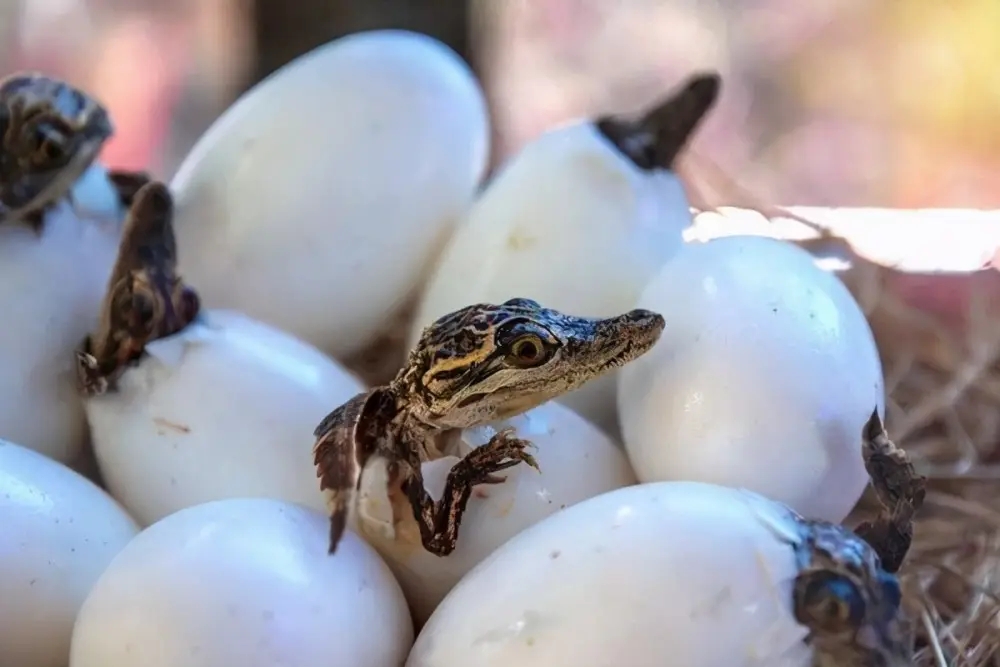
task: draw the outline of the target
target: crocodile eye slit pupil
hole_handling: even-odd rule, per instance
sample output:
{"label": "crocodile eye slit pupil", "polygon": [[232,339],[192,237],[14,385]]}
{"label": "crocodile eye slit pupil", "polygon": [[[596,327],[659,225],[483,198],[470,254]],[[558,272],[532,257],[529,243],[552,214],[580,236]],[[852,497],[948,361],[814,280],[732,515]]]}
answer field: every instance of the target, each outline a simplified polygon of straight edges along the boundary
{"label": "crocodile eye slit pupil", "polygon": [[522,359],[529,360],[535,359],[538,355],[539,351],[536,345],[530,341],[524,341],[517,345],[515,350],[515,354]]}

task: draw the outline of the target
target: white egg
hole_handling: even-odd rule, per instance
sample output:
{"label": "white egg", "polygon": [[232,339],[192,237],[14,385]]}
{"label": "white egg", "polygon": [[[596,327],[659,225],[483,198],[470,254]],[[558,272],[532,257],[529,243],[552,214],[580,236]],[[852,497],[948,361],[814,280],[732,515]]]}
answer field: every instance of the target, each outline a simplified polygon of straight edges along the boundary
{"label": "white egg", "polygon": [[[448,473],[460,457],[475,447],[485,444],[498,429],[513,427],[518,437],[531,441],[537,448],[531,452],[539,464],[540,472],[522,464],[501,473],[505,480],[501,485],[479,485],[473,493],[462,521],[456,549],[447,557],[438,557],[424,550],[410,507],[401,493],[389,500],[385,493],[385,470],[373,466],[363,479],[358,524],[362,533],[384,558],[402,586],[417,624],[424,622],[439,603],[460,578],[497,548],[519,532],[544,518],[590,497],[635,483],[635,478],[622,451],[602,432],[566,407],[552,401],[523,414],[495,424],[463,431],[456,455],[425,462],[423,469],[425,486],[434,498],[440,498]],[[398,523],[393,527],[389,502],[395,504]]]}
{"label": "white egg", "polygon": [[229,499],[185,509],[146,529],[113,561],[83,605],[73,635],[70,667],[309,667],[324,665],[351,667],[399,667],[413,642],[413,629],[403,596],[386,565],[370,547],[353,535],[346,535],[334,557],[327,554],[328,523],[324,515],[297,505],[266,499]]}
{"label": "white egg", "polygon": [[[603,132],[595,122],[580,122],[553,129],[527,145],[504,166],[473,205],[438,261],[418,310],[410,336],[412,343],[434,319],[463,306],[477,302],[500,303],[515,297],[531,298],[573,315],[606,317],[630,310],[647,282],[682,245],[682,232],[693,220],[683,186],[668,165],[641,166]],[[610,433],[617,434],[614,374],[610,374],[558,399]],[[690,134],[698,119],[684,118],[678,124]]]}
{"label": "white egg", "polygon": [[484,96],[469,67],[447,46],[427,36],[395,29],[348,35],[294,60],[249,91],[206,132],[180,167],[171,185],[178,201],[177,231],[182,273],[199,288],[208,306],[237,309],[296,335],[341,359],[366,347],[390,323],[423,280],[427,269],[470,201],[487,165],[490,128]]}
{"label": "white egg", "polygon": [[146,355],[119,378],[116,390],[88,398],[85,403],[97,460],[107,487],[144,526],[177,510],[208,501],[239,496],[266,496],[326,509],[312,462],[313,430],[331,408],[363,390],[361,383],[340,365],[311,346],[279,330],[231,311],[208,311],[178,334],[146,344]]}
{"label": "white egg", "polygon": [[21,667],[65,667],[69,655],[71,634],[75,618],[89,591],[112,559],[138,532],[138,527],[117,503],[97,486],[65,466],[27,448],[0,441],[0,600],[0,664]]}
{"label": "white egg", "polygon": [[[631,486],[584,501],[525,530],[494,552],[453,589],[420,632],[405,667],[606,667],[614,665],[633,667],[808,667],[814,664],[812,650],[803,642],[810,630],[796,622],[795,579],[808,568],[821,583],[826,574],[843,574],[825,566],[821,547],[812,552],[814,532],[784,507],[750,492],[696,483],[677,482]],[[844,556],[862,555],[864,574],[825,579],[829,587],[813,594],[850,600],[850,586],[868,588],[860,611],[881,630],[893,628],[898,612],[898,584],[872,563],[870,551],[855,537]],[[906,664],[910,663],[874,662],[825,662],[821,664]]]}
{"label": "white egg", "polygon": [[73,351],[94,325],[118,246],[122,217],[121,203],[103,168],[95,165],[74,186],[72,200],[63,200],[45,214],[41,235],[25,225],[13,223],[0,225],[0,306],[5,314],[5,323],[0,331],[0,436],[63,462],[75,461],[86,439],[86,423],[81,402],[74,388]]}
{"label": "white egg", "polygon": [[857,303],[839,279],[817,267],[809,253],[791,244],[767,238],[734,236],[691,245],[665,266],[644,292],[637,305],[664,313],[667,325],[656,347],[621,371],[618,400],[626,449],[640,481],[693,480],[751,489],[790,506],[806,517],[841,522],[857,501],[868,481],[861,454],[861,430],[875,407],[884,415],[884,384],[879,356],[871,329]]}

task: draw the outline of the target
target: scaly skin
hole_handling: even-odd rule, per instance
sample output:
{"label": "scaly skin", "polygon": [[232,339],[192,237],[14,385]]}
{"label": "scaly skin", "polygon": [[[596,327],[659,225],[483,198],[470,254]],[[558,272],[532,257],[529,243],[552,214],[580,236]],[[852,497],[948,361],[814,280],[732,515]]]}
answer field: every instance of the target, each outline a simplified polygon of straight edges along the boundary
{"label": "scaly skin", "polygon": [[639,309],[607,320],[575,317],[545,308],[529,299],[512,299],[502,304],[476,304],[442,317],[425,330],[404,367],[390,384],[358,395],[329,414],[317,428],[314,460],[322,489],[328,492],[331,515],[330,553],[334,552],[343,532],[366,466],[375,456],[387,459],[391,486],[400,485],[408,497],[426,550],[442,557],[454,551],[463,512],[475,485],[502,483],[496,473],[522,462],[537,468],[535,461],[525,450],[531,444],[504,430],[460,460],[450,472],[442,498],[436,503],[424,489],[420,464],[438,450],[437,441],[452,431],[508,418],[540,405],[640,356],[656,344],[665,325],[661,315]]}
{"label": "scaly skin", "polygon": [[[113,135],[114,129],[106,108],[95,99],[65,82],[39,74],[19,73],[0,82],[0,222],[15,219],[23,221],[38,233],[42,232],[44,213],[65,196],[70,195],[72,186],[94,162],[103,146]],[[129,207],[138,189],[151,179],[145,173],[116,170],[109,174],[125,207]]]}
{"label": "scaly skin", "polygon": [[863,454],[873,487],[883,507],[876,520],[861,524],[853,534],[837,524],[799,519],[802,542],[795,546],[800,568],[793,591],[795,613],[798,620],[811,631],[807,640],[814,649],[814,667],[910,667],[912,661],[911,642],[901,619],[901,592],[895,573],[903,562],[912,538],[912,518],[924,500],[926,479],[917,474],[905,453],[889,440],[876,410],[864,428],[862,436]]}
{"label": "scaly skin", "polygon": [[97,395],[114,389],[115,381],[127,367],[141,357],[145,347],[149,342],[177,333],[193,321],[201,308],[196,293],[183,283],[176,271],[177,257],[173,225],[173,200],[166,185],[151,180],[135,193],[124,228],[119,250],[101,311],[98,328],[81,345],[77,353],[79,389],[86,395]]}
{"label": "scaly skin", "polygon": [[106,109],[99,102],[65,82],[37,74],[18,74],[7,78],[0,85],[0,220],[21,219],[37,231],[41,230],[44,211],[68,194],[73,184],[94,161],[103,145],[113,135],[113,127]]}

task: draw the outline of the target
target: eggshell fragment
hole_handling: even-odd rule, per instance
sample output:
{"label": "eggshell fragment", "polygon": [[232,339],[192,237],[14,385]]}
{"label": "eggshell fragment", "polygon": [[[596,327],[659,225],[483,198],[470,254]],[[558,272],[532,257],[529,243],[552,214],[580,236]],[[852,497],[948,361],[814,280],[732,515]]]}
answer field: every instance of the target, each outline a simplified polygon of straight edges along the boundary
{"label": "eggshell fragment", "polygon": [[71,633],[77,613],[92,586],[113,558],[138,532],[138,527],[119,505],[100,488],[65,466],[29,449],[4,441],[0,441],[0,563],[0,664],[15,667],[65,667],[69,654]]}
{"label": "eggshell fragment", "polygon": [[884,384],[881,365],[873,334],[858,304],[837,277],[818,268],[809,253],[789,243],[762,237],[730,237],[690,246],[666,265],[644,292],[637,305],[664,313],[667,323],[663,336],[651,351],[622,370],[618,398],[626,449],[640,481],[694,480],[750,489],[786,504],[807,517],[840,523],[858,500],[868,481],[861,454],[861,430],[875,407],[884,415]]}
{"label": "eggshell fragment", "polygon": [[338,364],[308,344],[280,331],[233,311],[209,311],[181,333],[148,344],[145,358],[124,373],[115,391],[88,399],[85,406],[92,430],[96,457],[107,487],[144,526],[182,508],[212,500],[243,496],[263,496],[298,502],[324,511],[325,503],[312,462],[313,429],[331,409],[364,389],[360,382]]}
{"label": "eggshell fragment", "polygon": [[96,323],[97,314],[117,252],[122,222],[121,205],[103,167],[94,165],[74,186],[72,200],[64,200],[46,213],[41,234],[15,221],[0,225],[0,306],[5,316],[0,332],[0,436],[68,464],[76,459],[86,439],[86,420],[75,386],[73,351]]}
{"label": "eggshell fragment", "polygon": [[489,147],[489,124],[484,96],[470,69],[450,48],[428,36],[398,30],[383,30],[354,34],[324,45],[289,63],[245,94],[207,131],[181,165],[170,186],[177,198],[176,228],[182,275],[200,290],[207,305],[236,309],[283,329],[342,359],[366,347],[392,320],[423,279],[427,269],[473,196],[486,167]]}
{"label": "eggshell fragment", "polygon": [[791,591],[797,571],[790,513],[784,507],[748,492],[697,483],[677,482],[631,486],[598,496],[545,519],[507,542],[467,575],[444,600],[421,631],[405,667],[549,667],[553,665],[653,667],[807,667],[812,665],[811,651],[803,642],[807,632],[793,617]]}
{"label": "eggshell fragment", "polygon": [[[424,550],[410,506],[404,498],[393,498],[400,522],[392,527],[384,468],[374,468],[363,477],[359,527],[363,535],[380,553],[393,570],[404,591],[418,625],[427,619],[437,605],[464,574],[498,547],[525,528],[578,502],[610,490],[635,483],[635,478],[622,451],[601,431],[564,406],[550,402],[519,416],[492,425],[464,430],[456,454],[463,455],[474,447],[485,444],[498,429],[513,428],[517,436],[531,441],[536,447],[531,452],[539,464],[540,473],[522,463],[500,474],[506,479],[502,484],[477,487],[468,504],[455,551],[447,557],[438,557]],[[425,486],[435,499],[441,496],[448,473],[458,460],[458,456],[447,456],[423,464]]]}
{"label": "eggshell fragment", "polygon": [[347,534],[333,557],[327,554],[328,525],[324,515],[300,506],[269,499],[229,499],[185,509],[146,529],[114,560],[82,607],[73,635],[70,667],[274,667],[336,665],[355,667],[399,667],[413,641],[412,625],[401,591],[377,553],[352,534]]}
{"label": "eggshell fragment", "polygon": [[[545,305],[574,315],[608,317],[630,310],[646,284],[682,244],[682,231],[692,220],[684,189],[674,174],[664,170],[645,172],[633,164],[589,122],[568,125],[548,132],[525,147],[505,165],[474,204],[451,239],[435,267],[410,333],[412,343],[433,320],[458,308],[477,302],[500,303],[514,297],[534,298]],[[610,433],[617,434],[614,374],[595,380],[559,400]]]}

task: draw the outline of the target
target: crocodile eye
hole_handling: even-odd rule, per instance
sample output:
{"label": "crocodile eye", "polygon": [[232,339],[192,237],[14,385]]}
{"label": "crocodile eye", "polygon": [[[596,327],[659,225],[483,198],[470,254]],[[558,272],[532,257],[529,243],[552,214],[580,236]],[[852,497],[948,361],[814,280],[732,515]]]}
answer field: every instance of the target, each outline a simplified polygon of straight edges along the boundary
{"label": "crocodile eye", "polygon": [[540,337],[534,334],[524,334],[510,343],[507,358],[514,365],[524,368],[536,367],[548,359],[548,350]]}
{"label": "crocodile eye", "polygon": [[46,124],[42,124],[37,126],[34,132],[35,158],[37,162],[43,164],[64,161],[67,156],[67,145],[66,138],[61,132]]}
{"label": "crocodile eye", "polygon": [[845,577],[829,572],[820,572],[808,576],[804,581],[800,581],[797,586],[798,591],[796,609],[796,616],[801,623],[815,630],[831,632],[839,632],[859,627],[864,620],[866,608],[865,599],[855,583]]}
{"label": "crocodile eye", "polygon": [[65,157],[66,153],[64,146],[60,143],[52,140],[49,140],[42,143],[40,149],[40,154],[48,161],[57,161],[62,159]]}

